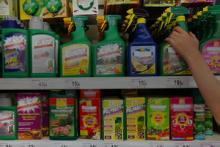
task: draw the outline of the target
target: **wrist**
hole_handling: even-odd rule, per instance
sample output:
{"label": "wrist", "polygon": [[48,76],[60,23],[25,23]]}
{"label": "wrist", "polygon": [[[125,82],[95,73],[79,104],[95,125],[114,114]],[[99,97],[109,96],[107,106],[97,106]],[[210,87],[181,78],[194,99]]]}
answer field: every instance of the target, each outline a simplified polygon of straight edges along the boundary
{"label": "wrist", "polygon": [[193,50],[193,52],[192,52],[184,57],[184,58],[188,64],[192,64],[191,63],[196,61],[203,58],[202,57],[202,56],[200,52],[198,51],[200,50]]}

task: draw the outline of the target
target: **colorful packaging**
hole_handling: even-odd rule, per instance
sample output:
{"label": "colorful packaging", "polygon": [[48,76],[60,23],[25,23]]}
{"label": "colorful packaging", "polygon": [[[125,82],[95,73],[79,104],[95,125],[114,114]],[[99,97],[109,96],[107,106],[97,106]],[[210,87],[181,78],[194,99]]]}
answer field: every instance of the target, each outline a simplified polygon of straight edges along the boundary
{"label": "colorful packaging", "polygon": [[101,124],[100,120],[101,110],[101,99],[100,97],[101,95],[99,90],[81,90],[80,93],[79,111],[80,131],[80,136],[81,138],[90,139],[100,139],[101,137]]}
{"label": "colorful packaging", "polygon": [[19,0],[20,20],[28,20],[32,17],[30,16],[38,16],[44,18],[57,18],[68,17],[69,15],[69,7],[68,0],[49,0],[45,1],[41,0],[36,0],[32,1],[26,0]]}
{"label": "colorful packaging", "polygon": [[210,136],[214,135],[213,128],[213,116],[211,111],[206,104],[205,109],[205,134]]}
{"label": "colorful packaging", "polygon": [[6,107],[0,107],[0,139],[3,140],[8,140],[17,139],[17,118],[16,107],[10,106],[12,107],[8,107],[8,106]]}
{"label": "colorful packaging", "polygon": [[18,139],[21,140],[26,140],[41,139],[42,137],[42,112],[41,107],[42,109],[41,100],[41,94],[39,93],[19,93],[17,94],[16,95],[17,102],[18,124]]}
{"label": "colorful packaging", "polygon": [[170,128],[169,111],[170,105],[169,107],[170,102],[169,98],[150,98],[148,99],[147,108],[147,139],[150,140],[169,140],[170,138]]}
{"label": "colorful packaging", "polygon": [[126,139],[129,140],[145,140],[146,138],[146,98],[144,97],[126,97],[125,99],[126,117],[127,126],[126,131]]}
{"label": "colorful packaging", "polygon": [[15,78],[22,77],[27,77],[28,75],[28,62],[29,64],[28,59],[28,33],[26,30],[20,29],[3,29],[2,34],[2,48],[3,46],[2,53],[3,73],[3,77],[17,77]]}
{"label": "colorful packaging", "polygon": [[49,105],[48,98],[46,94],[42,94],[41,96],[42,106],[42,132],[43,136],[48,136],[49,134],[49,113],[48,115],[49,109]]}
{"label": "colorful packaging", "polygon": [[193,119],[193,102],[192,97],[172,97],[170,101],[170,112],[171,118],[170,116],[171,122],[171,139],[174,140],[193,140]]}
{"label": "colorful packaging", "polygon": [[49,133],[50,139],[61,140],[72,140],[77,138],[77,130],[76,126],[77,122],[76,115],[76,103],[74,98],[70,97],[65,97],[65,95],[54,95],[49,98],[49,114],[50,112],[49,119]]}
{"label": "colorful packaging", "polygon": [[73,15],[91,15],[98,14],[98,0],[74,0],[73,3]]}
{"label": "colorful packaging", "polygon": [[102,138],[105,140],[123,140],[124,138],[124,108],[123,101],[122,99],[114,98],[105,98],[102,102],[102,108],[103,126],[102,130],[103,130],[102,134]]}
{"label": "colorful packaging", "polygon": [[0,18],[6,16],[17,16],[17,0],[0,0]]}
{"label": "colorful packaging", "polygon": [[204,140],[205,138],[205,104],[194,104],[194,129],[195,139],[198,140]]}

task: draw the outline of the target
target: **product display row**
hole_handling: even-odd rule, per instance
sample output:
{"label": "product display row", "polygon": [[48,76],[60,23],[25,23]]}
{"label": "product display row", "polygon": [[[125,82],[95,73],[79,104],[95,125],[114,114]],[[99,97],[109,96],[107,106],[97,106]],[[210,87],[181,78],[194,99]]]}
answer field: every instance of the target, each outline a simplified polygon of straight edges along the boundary
{"label": "product display row", "polygon": [[80,90],[80,97],[78,100],[76,91],[51,91],[49,94],[36,92],[30,93],[16,93],[15,95],[16,107],[12,102],[12,96],[5,95],[1,94],[0,119],[0,139],[15,139],[24,140],[41,139],[47,136],[53,140],[73,140],[79,138],[90,139],[119,140],[191,140],[195,139],[200,140],[204,140],[207,135],[213,135],[213,120],[211,112],[206,106],[199,92],[194,90],[193,96],[180,96],[162,97],[148,96],[146,97],[134,95],[131,93],[124,93],[123,99],[119,96],[109,96],[101,97],[101,90]]}
{"label": "product display row", "polygon": [[[107,15],[104,20],[102,25],[105,31],[104,36],[101,41],[96,44],[92,44],[88,38],[85,31],[85,22],[89,18],[85,16],[74,16],[73,19],[75,30],[72,34],[72,41],[60,45],[59,36],[50,30],[48,24],[43,22],[39,17],[32,17],[29,23],[30,30],[15,28],[16,21],[8,19],[3,20],[2,43],[2,73],[3,77],[90,77],[90,76],[99,77],[130,76],[181,75],[192,75],[186,63],[175,51],[171,46],[163,41],[171,32],[174,27],[178,26],[187,31],[193,31],[200,39],[201,52],[205,60],[215,74],[220,74],[219,61],[218,57],[220,52],[219,47],[219,22],[218,17],[220,14],[220,5],[212,6],[204,7],[202,11],[198,11],[194,16],[187,16],[190,14],[189,9],[179,6],[167,8],[164,12],[150,28],[150,33],[146,25],[146,19],[136,15],[132,9],[127,12],[128,14],[122,26],[122,30],[129,33],[129,39],[126,44],[122,37],[118,31],[118,21],[122,18],[118,15]],[[134,29],[130,26],[134,21],[136,21]],[[106,25],[109,28],[106,30]],[[212,25],[213,27],[208,27]]]}

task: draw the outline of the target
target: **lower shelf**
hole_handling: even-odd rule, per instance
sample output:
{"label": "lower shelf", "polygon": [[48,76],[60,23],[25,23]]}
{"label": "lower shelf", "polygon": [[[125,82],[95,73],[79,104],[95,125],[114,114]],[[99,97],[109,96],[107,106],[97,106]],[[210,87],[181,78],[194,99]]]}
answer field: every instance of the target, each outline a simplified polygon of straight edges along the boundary
{"label": "lower shelf", "polygon": [[46,139],[42,140],[30,141],[23,141],[19,140],[11,141],[0,141],[0,147],[220,147],[220,135],[215,135],[213,136],[207,137],[207,139],[203,141],[114,141],[116,142],[110,141],[106,141],[86,140],[66,141],[54,141]]}

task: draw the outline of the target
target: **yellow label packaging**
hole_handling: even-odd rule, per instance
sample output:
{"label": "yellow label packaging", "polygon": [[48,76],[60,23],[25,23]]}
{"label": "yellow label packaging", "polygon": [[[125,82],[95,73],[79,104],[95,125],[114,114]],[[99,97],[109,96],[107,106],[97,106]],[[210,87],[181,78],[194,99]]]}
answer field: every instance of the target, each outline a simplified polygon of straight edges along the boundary
{"label": "yellow label packaging", "polygon": [[126,139],[129,140],[145,140],[146,138],[146,102],[146,98],[144,97],[126,97],[125,99],[126,117],[126,125],[127,123],[126,130]]}
{"label": "yellow label packaging", "polygon": [[102,102],[102,106],[103,126],[102,138],[105,140],[123,140],[124,138],[124,110],[123,100],[119,99],[107,99],[105,98]]}

